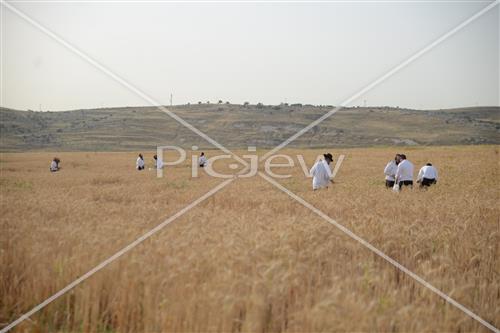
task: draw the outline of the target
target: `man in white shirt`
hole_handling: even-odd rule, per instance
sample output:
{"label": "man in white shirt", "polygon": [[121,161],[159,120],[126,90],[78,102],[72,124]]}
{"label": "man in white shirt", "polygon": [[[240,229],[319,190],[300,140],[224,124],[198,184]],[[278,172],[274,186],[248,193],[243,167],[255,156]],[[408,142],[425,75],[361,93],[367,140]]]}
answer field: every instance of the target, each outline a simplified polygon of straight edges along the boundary
{"label": "man in white shirt", "polygon": [[162,169],[163,165],[163,164],[160,158],[159,160],[156,154],[153,156],[154,162],[153,160],[154,164],[154,168],[157,169]]}
{"label": "man in white shirt", "polygon": [[426,165],[421,168],[418,174],[417,179],[417,183],[420,183],[420,188],[427,187],[437,183],[438,175],[437,170],[431,163],[427,163]]}
{"label": "man in white shirt", "polygon": [[201,152],[201,154],[198,160],[198,163],[199,167],[205,167],[206,163],[207,163],[207,159],[204,153],[205,152]]}
{"label": "man in white shirt", "polygon": [[136,161],[136,169],[140,171],[140,170],[144,170],[145,166],[144,160],[142,154],[139,154],[139,155]]}
{"label": "man in white shirt", "polygon": [[59,171],[60,167],[59,168],[60,159],[56,157],[55,156],[51,163],[50,167],[50,171],[53,172]]}
{"label": "man in white shirt", "polygon": [[322,156],[324,156],[324,160],[320,160],[315,163],[311,169],[310,173],[313,177],[313,190],[316,190],[322,188],[328,187],[330,183],[333,183],[333,180],[331,179],[332,173],[330,169],[329,165],[333,160],[331,153],[327,153]]}
{"label": "man in white shirt", "polygon": [[414,167],[412,163],[406,159],[406,155],[404,154],[399,154],[399,156],[397,157],[399,161],[397,170],[395,178],[399,185],[400,190],[404,186],[408,186],[413,187],[413,179]]}
{"label": "man in white shirt", "polygon": [[397,171],[398,163],[398,158],[399,154],[396,154],[396,156],[393,160],[389,161],[384,170],[386,185],[387,188],[391,188],[394,186],[395,182],[395,176]]}

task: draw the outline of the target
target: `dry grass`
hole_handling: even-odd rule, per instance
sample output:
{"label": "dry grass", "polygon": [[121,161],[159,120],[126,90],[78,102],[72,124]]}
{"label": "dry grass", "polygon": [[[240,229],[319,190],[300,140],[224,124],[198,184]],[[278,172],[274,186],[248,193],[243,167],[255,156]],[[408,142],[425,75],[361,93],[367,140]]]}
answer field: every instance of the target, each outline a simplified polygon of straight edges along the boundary
{"label": "dry grass", "polygon": [[[484,327],[397,270],[257,176],[235,181],[148,240],[17,327],[18,331],[111,332],[193,331],[281,331],[300,332],[323,331],[486,331]],[[166,177],[158,180],[153,172],[134,172],[135,153],[59,153],[64,169],[55,175],[47,172],[52,153],[1,154],[0,323],[10,322],[133,240],[221,182],[202,174],[199,179],[191,179],[188,164],[166,170]],[[281,183],[496,326],[500,327],[500,228],[498,202],[498,146],[411,148],[404,151],[417,167],[430,160],[440,169],[441,181],[428,191],[406,191],[398,195],[384,189],[382,170],[395,151],[385,148],[332,150],[333,155],[347,154],[334,187],[320,192],[311,192],[310,179],[305,179],[299,167],[293,169],[294,177]],[[304,153],[308,166],[319,152],[292,150],[291,154]]]}

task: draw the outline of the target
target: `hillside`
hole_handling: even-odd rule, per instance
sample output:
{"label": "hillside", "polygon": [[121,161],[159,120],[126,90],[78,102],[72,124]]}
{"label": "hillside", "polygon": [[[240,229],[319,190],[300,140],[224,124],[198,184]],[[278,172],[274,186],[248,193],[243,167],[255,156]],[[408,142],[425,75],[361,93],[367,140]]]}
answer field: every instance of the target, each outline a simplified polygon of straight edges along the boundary
{"label": "hillside", "polygon": [[[0,151],[52,150],[69,151],[120,151],[144,149],[153,149],[158,145],[170,145],[211,147],[208,143],[154,107],[126,107],[79,110],[60,112],[44,112],[22,111],[0,108]],[[291,147],[313,147],[330,146],[347,147],[385,145],[444,145],[467,144],[499,144],[500,116],[500,107],[484,107],[442,110],[416,110],[381,107],[343,109],[292,143]],[[211,137],[227,147],[244,147],[252,145],[262,148],[275,146],[331,109],[326,106],[283,105],[279,106],[220,104],[177,105],[169,109]]]}

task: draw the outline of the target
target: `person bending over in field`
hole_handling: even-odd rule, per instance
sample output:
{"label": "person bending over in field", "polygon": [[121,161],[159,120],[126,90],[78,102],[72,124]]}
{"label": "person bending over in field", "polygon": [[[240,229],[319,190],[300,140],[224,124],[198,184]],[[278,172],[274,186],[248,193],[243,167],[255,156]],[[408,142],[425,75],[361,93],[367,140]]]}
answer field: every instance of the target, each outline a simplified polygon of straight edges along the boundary
{"label": "person bending over in field", "polygon": [[59,171],[60,169],[60,165],[59,167],[60,161],[60,159],[56,157],[55,156],[51,163],[50,167],[50,171],[53,172]]}
{"label": "person bending over in field", "polygon": [[408,186],[413,187],[413,177],[414,167],[412,163],[406,159],[406,154],[401,154],[397,155],[398,165],[395,178],[400,190],[404,186]]}
{"label": "person bending over in field", "polygon": [[163,164],[160,158],[160,161],[155,153],[155,155],[153,157],[154,168],[157,169],[161,169],[163,166]]}
{"label": "person bending over in field", "polygon": [[393,160],[389,161],[384,170],[385,178],[385,183],[387,188],[391,188],[394,186],[395,182],[395,178],[397,170],[398,164],[398,158],[399,154],[396,154],[395,158]]}
{"label": "person bending over in field", "polygon": [[198,160],[198,163],[199,167],[205,167],[207,163],[207,159],[204,153],[205,152],[201,152],[201,154]]}
{"label": "person bending over in field", "polygon": [[427,163],[426,165],[421,168],[418,174],[417,179],[417,183],[420,183],[420,188],[428,187],[432,185],[437,183],[438,175],[437,170],[431,163]]}
{"label": "person bending over in field", "polygon": [[145,166],[144,160],[142,154],[139,154],[137,159],[136,162],[136,169],[139,170],[144,170]]}
{"label": "person bending over in field", "polygon": [[334,182],[331,178],[332,174],[329,164],[333,161],[333,156],[329,153],[323,154],[324,159],[316,162],[311,169],[310,173],[313,177],[312,186],[313,184],[313,191],[321,188],[328,188],[329,184]]}

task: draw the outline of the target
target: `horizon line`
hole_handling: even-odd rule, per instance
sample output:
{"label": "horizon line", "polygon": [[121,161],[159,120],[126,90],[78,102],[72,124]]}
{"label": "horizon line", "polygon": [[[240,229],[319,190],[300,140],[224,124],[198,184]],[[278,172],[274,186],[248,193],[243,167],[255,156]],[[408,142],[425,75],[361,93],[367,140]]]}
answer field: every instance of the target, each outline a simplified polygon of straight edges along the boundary
{"label": "horizon line", "polygon": [[[335,105],[327,104],[293,103],[266,104],[264,103],[234,103],[223,101],[222,103],[216,102],[202,102],[167,105],[169,104],[162,104],[160,105],[167,108],[171,107],[174,108],[192,106],[221,106],[228,105],[245,107],[245,105],[264,108],[269,107],[303,107],[326,108],[334,107]],[[449,110],[483,108],[500,108],[500,105],[469,105],[441,108],[417,108],[400,106],[382,105],[368,105],[364,106],[360,105],[354,105],[352,106],[344,107],[344,109],[393,109],[404,110],[427,111]],[[4,106],[0,106],[0,110],[4,110],[24,112],[28,112],[43,113],[52,112],[56,113],[61,112],[68,112],[111,109],[144,108],[154,108],[158,106],[138,105],[124,105],[120,106],[107,106],[57,110],[52,110],[48,109],[42,110],[24,109],[20,109]]]}

